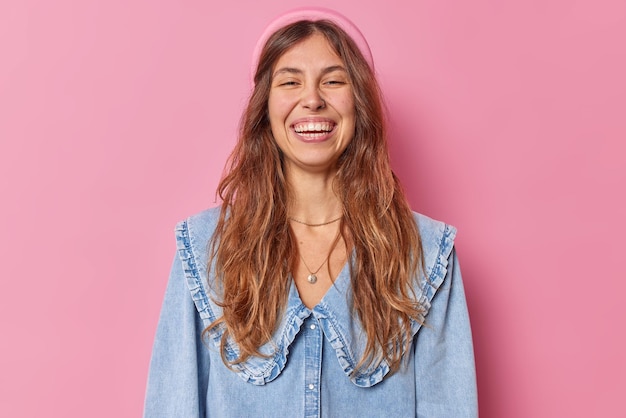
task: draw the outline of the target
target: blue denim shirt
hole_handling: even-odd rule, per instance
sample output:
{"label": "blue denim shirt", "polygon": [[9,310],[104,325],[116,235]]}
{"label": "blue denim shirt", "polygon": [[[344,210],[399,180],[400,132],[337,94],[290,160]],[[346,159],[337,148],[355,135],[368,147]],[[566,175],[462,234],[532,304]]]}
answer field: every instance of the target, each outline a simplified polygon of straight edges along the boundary
{"label": "blue denim shirt", "polygon": [[[351,294],[349,266],[345,266],[319,304],[312,309],[304,306],[292,282],[285,312],[272,340],[260,349],[268,358],[254,357],[229,369],[223,363],[219,348],[221,331],[215,330],[202,340],[201,331],[221,315],[221,309],[212,299],[212,277],[207,277],[207,245],[213,233],[219,213],[218,207],[191,217],[176,226],[178,253],[173,265],[163,304],[152,355],[144,412],[145,417],[414,417],[437,417],[456,418],[477,416],[477,401],[472,340],[462,281],[453,243],[456,231],[453,227],[418,214],[415,218],[421,234],[426,266],[425,274],[415,280],[417,296],[427,310],[424,327],[417,322],[412,322],[413,342],[410,351],[404,353],[405,362],[399,371],[390,374],[387,362],[360,373],[353,372],[365,348],[365,333],[347,303]],[[227,356],[234,359],[238,353],[237,344],[227,341]]]}

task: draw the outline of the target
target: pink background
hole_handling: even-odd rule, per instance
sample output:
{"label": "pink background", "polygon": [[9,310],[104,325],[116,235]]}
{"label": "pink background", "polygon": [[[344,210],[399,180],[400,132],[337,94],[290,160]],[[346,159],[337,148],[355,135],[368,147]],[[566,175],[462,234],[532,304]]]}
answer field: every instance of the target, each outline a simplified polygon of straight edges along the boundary
{"label": "pink background", "polygon": [[[2,257],[0,299],[0,417],[133,417],[140,416],[151,346],[174,249],[173,228],[177,220],[214,204],[214,191],[235,136],[240,111],[249,91],[249,60],[257,37],[272,16],[306,2],[277,0],[250,7],[246,2],[81,0],[0,2],[0,253]],[[626,168],[626,5],[623,0],[539,1],[389,1],[328,0],[317,2],[343,12],[357,24],[369,40],[391,113],[393,162],[415,209],[459,227],[458,245],[473,325],[482,417],[626,417],[626,328],[622,306],[626,289],[623,256]]]}

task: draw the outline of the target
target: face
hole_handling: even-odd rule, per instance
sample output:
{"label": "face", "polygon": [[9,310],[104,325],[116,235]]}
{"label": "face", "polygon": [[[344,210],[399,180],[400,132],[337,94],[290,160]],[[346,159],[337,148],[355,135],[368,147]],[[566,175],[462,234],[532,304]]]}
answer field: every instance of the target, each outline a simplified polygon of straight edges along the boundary
{"label": "face", "polygon": [[279,59],[273,68],[272,81],[268,104],[269,118],[274,139],[284,155],[285,166],[287,173],[297,170],[305,170],[311,172],[331,172],[334,168],[337,160],[353,138],[355,129],[355,112],[352,88],[347,71],[342,60],[334,51],[324,36],[320,34],[314,34],[286,51]]}

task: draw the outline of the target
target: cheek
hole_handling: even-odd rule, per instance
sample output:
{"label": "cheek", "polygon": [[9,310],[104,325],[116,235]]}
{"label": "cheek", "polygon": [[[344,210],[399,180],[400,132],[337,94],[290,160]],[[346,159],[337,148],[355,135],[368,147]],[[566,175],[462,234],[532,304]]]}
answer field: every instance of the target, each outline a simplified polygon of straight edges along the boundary
{"label": "cheek", "polygon": [[280,103],[270,97],[268,104],[268,114],[271,126],[273,127],[277,125],[277,124],[281,124],[284,119],[284,115],[281,109]]}
{"label": "cheek", "polygon": [[340,103],[341,103],[341,110],[345,117],[350,117],[354,118],[355,113],[356,115],[355,103],[354,99],[352,95],[353,94],[346,94],[342,99]]}
{"label": "cheek", "polygon": [[351,97],[347,99],[346,99],[344,103],[343,104],[343,110],[344,118],[351,120],[352,124],[356,123],[355,122],[356,116],[356,110],[354,102],[352,98]]}
{"label": "cheek", "polygon": [[285,133],[285,125],[287,117],[289,113],[289,108],[283,97],[270,96],[268,100],[268,115],[272,134],[275,139],[280,139]]}
{"label": "cheek", "polygon": [[288,115],[296,104],[295,98],[290,95],[285,93],[273,94],[270,93],[268,100],[268,108],[271,113],[278,115]]}

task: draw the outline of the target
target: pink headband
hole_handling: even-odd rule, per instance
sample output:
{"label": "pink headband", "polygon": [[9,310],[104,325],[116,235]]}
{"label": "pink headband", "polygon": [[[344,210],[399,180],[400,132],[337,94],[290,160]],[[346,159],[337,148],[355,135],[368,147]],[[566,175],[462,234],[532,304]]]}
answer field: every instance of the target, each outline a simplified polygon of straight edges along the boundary
{"label": "pink headband", "polygon": [[252,78],[254,76],[260,55],[262,50],[270,36],[279,29],[292,23],[302,20],[309,20],[313,21],[322,20],[329,20],[336,24],[348,34],[356,44],[371,68],[374,70],[374,65],[373,58],[368,43],[362,34],[356,26],[344,16],[335,11],[329,9],[317,8],[303,8],[292,10],[283,14],[278,17],[267,26],[257,42],[252,58]]}

